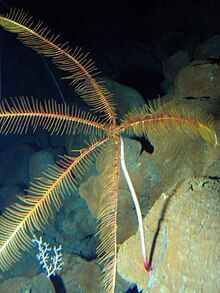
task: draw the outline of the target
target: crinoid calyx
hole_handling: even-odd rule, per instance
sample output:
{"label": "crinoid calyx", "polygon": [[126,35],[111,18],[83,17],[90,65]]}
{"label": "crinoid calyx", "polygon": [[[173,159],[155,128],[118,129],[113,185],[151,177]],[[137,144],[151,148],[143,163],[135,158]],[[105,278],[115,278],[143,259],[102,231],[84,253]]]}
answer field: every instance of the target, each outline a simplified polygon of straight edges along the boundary
{"label": "crinoid calyx", "polygon": [[[21,97],[2,100],[0,104],[0,134],[15,133],[23,133],[30,129],[35,131],[38,126],[55,135],[73,135],[80,132],[88,136],[88,144],[80,151],[78,156],[74,157],[64,155],[56,164],[49,167],[42,177],[36,179],[31,183],[27,194],[18,197],[19,201],[6,209],[0,220],[0,268],[7,271],[21,256],[22,252],[29,248],[32,244],[31,239],[35,231],[42,231],[44,226],[53,215],[55,209],[60,209],[64,195],[71,192],[81,179],[85,171],[101,151],[103,153],[105,168],[101,175],[102,187],[100,191],[99,202],[98,224],[100,243],[98,250],[98,254],[103,267],[102,285],[107,292],[114,292],[115,284],[117,253],[117,232],[118,192],[119,179],[121,168],[123,145],[122,137],[124,133],[139,136],[146,136],[150,139],[156,135],[159,139],[164,135],[171,133],[178,136],[188,136],[206,143],[217,144],[216,136],[213,127],[213,117],[195,109],[169,104],[163,104],[160,100],[156,100],[140,109],[134,109],[121,119],[117,118],[116,112],[117,106],[114,102],[111,94],[105,88],[104,84],[96,81],[96,69],[92,61],[87,59],[79,50],[72,51],[67,44],[60,44],[57,37],[53,35],[43,26],[42,22],[36,23],[22,11],[12,10],[8,14],[0,16],[0,24],[4,29],[17,34],[19,40],[39,53],[52,59],[56,66],[68,74],[65,78],[69,79],[76,92],[91,108],[91,114],[71,106],[51,100],[41,102],[29,97]],[[150,269],[147,259],[143,259],[146,269]]]}

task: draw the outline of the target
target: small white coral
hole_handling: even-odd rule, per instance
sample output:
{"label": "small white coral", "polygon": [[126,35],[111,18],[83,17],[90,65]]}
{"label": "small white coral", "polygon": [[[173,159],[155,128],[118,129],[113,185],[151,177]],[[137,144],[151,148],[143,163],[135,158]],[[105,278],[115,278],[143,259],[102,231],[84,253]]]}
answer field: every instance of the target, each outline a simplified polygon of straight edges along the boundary
{"label": "small white coral", "polygon": [[56,272],[60,272],[62,269],[64,265],[63,259],[63,255],[61,251],[62,249],[62,244],[58,247],[54,246],[52,250],[51,246],[50,248],[48,243],[44,242],[43,241],[41,236],[39,240],[35,238],[31,240],[35,245],[36,243],[39,253],[37,254],[37,258],[39,262],[39,263],[46,272],[48,278],[52,277],[50,276],[55,276]]}

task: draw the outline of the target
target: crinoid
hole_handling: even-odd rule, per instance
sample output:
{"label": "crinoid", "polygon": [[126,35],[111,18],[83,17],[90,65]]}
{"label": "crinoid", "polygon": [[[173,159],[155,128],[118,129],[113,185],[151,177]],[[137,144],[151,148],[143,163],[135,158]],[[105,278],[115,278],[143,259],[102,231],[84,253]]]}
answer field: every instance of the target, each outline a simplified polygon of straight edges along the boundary
{"label": "crinoid", "polygon": [[[162,135],[172,132],[172,135],[187,135],[207,143],[216,144],[216,137],[213,127],[213,119],[211,115],[204,114],[199,110],[189,109],[184,106],[174,106],[170,104],[163,104],[159,99],[140,109],[134,109],[121,119],[117,119],[116,111],[117,107],[114,103],[112,96],[105,88],[103,83],[95,81],[96,68],[90,60],[78,50],[72,51],[67,44],[62,45],[58,41],[58,37],[50,35],[50,31],[43,27],[42,22],[35,23],[23,11],[13,10],[9,13],[0,17],[0,24],[4,29],[17,34],[20,41],[46,57],[50,57],[57,67],[68,73],[67,79],[71,80],[76,92],[91,108],[91,114],[53,100],[43,102],[26,97],[12,98],[8,100],[2,100],[0,104],[0,134],[15,133],[25,133],[30,127],[34,132],[39,125],[52,134],[57,135],[61,134],[73,135],[79,132],[89,136],[87,147],[83,148],[77,157],[73,157],[64,155],[56,164],[49,167],[42,177],[38,178],[31,183],[27,194],[19,197],[19,201],[7,209],[0,219],[0,269],[5,270],[9,269],[14,262],[18,260],[22,253],[32,245],[31,239],[35,231],[42,231],[44,226],[53,215],[54,210],[60,208],[64,194],[69,193],[76,187],[84,172],[97,156],[99,152],[104,152],[105,169],[101,175],[102,183],[102,189],[100,195],[98,222],[100,241],[98,252],[103,268],[102,284],[107,292],[114,292],[115,283],[117,252],[117,233],[118,193],[119,178],[122,164],[122,171],[126,173],[123,155],[123,142],[122,137],[124,133],[139,136],[147,136],[150,140],[152,135],[157,135],[159,140]],[[147,260],[143,240],[142,245],[143,259],[146,269],[150,271],[150,265]],[[140,229],[141,225],[140,212],[138,212]],[[138,208],[138,202],[134,205]]]}

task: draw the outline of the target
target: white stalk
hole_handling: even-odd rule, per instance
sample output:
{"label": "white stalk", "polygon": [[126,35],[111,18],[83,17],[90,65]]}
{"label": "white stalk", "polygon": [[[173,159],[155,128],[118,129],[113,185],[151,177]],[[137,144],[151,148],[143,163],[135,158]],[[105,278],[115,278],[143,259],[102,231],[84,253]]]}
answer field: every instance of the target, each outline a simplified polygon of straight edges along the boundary
{"label": "white stalk", "polygon": [[135,190],[132,182],[130,177],[125,163],[124,148],[124,143],[122,138],[120,135],[120,140],[121,144],[120,149],[121,147],[120,157],[122,170],[123,172],[130,191],[130,193],[134,203],[137,216],[138,220],[139,230],[141,242],[142,257],[143,259],[144,265],[147,271],[150,271],[151,269],[149,262],[146,256],[145,236],[144,231],[142,216],[140,207]]}

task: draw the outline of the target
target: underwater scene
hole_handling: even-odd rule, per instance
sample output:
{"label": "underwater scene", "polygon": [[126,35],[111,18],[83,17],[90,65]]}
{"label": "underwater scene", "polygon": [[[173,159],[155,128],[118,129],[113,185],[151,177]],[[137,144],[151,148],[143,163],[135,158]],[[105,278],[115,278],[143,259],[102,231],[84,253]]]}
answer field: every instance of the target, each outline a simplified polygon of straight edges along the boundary
{"label": "underwater scene", "polygon": [[216,0],[141,1],[37,0],[0,0],[0,293],[180,293],[220,293],[220,43],[220,2]]}

